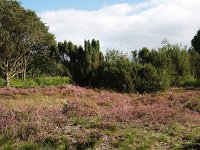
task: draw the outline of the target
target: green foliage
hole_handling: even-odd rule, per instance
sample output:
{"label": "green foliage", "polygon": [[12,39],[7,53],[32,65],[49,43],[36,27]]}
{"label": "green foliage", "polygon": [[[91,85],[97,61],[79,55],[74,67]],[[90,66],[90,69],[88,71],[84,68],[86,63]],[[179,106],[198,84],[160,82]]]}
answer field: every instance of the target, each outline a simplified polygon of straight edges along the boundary
{"label": "green foliage", "polygon": [[11,86],[16,87],[37,87],[38,85],[38,84],[35,80],[31,79],[21,80],[22,79],[13,78],[11,81]]}
{"label": "green foliage", "polygon": [[200,76],[200,54],[194,50],[192,48],[189,52],[190,59],[191,69],[191,73],[195,78],[199,78]]}
{"label": "green foliage", "polygon": [[5,82],[3,78],[0,78],[0,87],[4,86],[5,84]]}
{"label": "green foliage", "polygon": [[42,54],[44,54],[54,42],[54,36],[48,32],[48,28],[45,25],[36,14],[35,12],[23,8],[18,1],[13,1],[2,0],[0,4],[0,20],[1,24],[0,29],[0,42],[1,40],[0,49],[0,65],[1,71],[5,80],[6,85],[9,86],[11,78],[18,74],[23,73],[23,78],[25,79],[27,67],[31,61],[34,55],[36,55],[43,50]]}
{"label": "green foliage", "polygon": [[200,30],[198,30],[196,34],[193,38],[191,42],[192,45],[196,52],[200,53]]}
{"label": "green foliage", "polygon": [[118,91],[131,92],[134,90],[133,84],[131,76],[131,72],[132,64],[127,57],[127,56],[120,52],[115,50],[111,50],[113,51],[108,51],[105,57],[105,61],[99,70],[97,79],[96,80],[96,85],[101,87],[110,88]]}
{"label": "green foliage", "polygon": [[[38,78],[30,79],[22,80],[18,78],[13,78],[11,81],[11,86],[16,87],[27,88],[32,87],[36,87],[53,86],[57,86],[61,85],[72,84],[73,82],[70,78],[66,77],[36,77]],[[3,86],[4,85],[4,81],[1,77],[0,79],[0,86]]]}
{"label": "green foliage", "polygon": [[67,77],[37,77],[36,79],[35,77],[35,81],[39,86],[43,87],[44,86],[55,86],[69,84],[74,82],[69,78]]}
{"label": "green foliage", "polygon": [[18,150],[38,150],[38,145],[36,143],[32,143],[28,142],[27,143],[23,143],[18,146]]}
{"label": "green foliage", "polygon": [[[11,82],[12,87],[13,86],[19,87],[54,86],[66,84],[73,82],[68,78],[54,77],[53,76],[66,76],[71,78],[77,84],[81,86],[101,87],[122,92],[154,92],[167,89],[171,86],[191,86],[196,87],[200,85],[199,79],[200,75],[200,53],[200,37],[199,39],[200,32],[199,30],[191,42],[194,49],[192,49],[188,52],[186,47],[178,44],[170,44],[166,41],[164,41],[162,47],[156,50],[145,47],[138,51],[132,51],[132,60],[128,55],[116,50],[106,51],[105,60],[103,54],[100,50],[100,41],[93,39],[92,41],[86,40],[84,42],[84,46],[76,45],[69,41],[60,42],[56,44],[53,35],[48,32],[48,28],[33,11],[24,9],[18,1],[10,1],[2,0],[0,3],[0,20],[1,24],[0,29],[0,75],[6,81],[0,80],[0,87],[4,84],[10,85],[10,79],[14,78]],[[52,77],[42,77],[40,76],[50,76]],[[25,76],[29,77],[27,80]],[[31,77],[34,79],[29,79]]]}
{"label": "green foliage", "polygon": [[51,47],[47,50],[46,51],[42,50],[38,50],[36,54],[35,55],[34,54],[31,62],[27,67],[27,76],[33,78],[39,76],[62,76],[65,71],[63,65],[59,62],[58,55],[58,50],[57,46],[53,45],[54,46],[49,46]]}
{"label": "green foliage", "polygon": [[149,63],[151,61],[150,56],[151,53],[149,49],[145,47],[143,49],[142,47],[142,51],[141,49],[138,54],[140,64],[141,63],[142,64]]}
{"label": "green foliage", "polygon": [[141,66],[138,71],[137,74],[138,78],[135,87],[138,92],[154,92],[167,89],[169,85],[168,81],[169,80],[165,79],[167,76],[166,74],[165,78],[163,78],[163,75],[165,75],[165,72],[163,71],[158,72],[157,69],[150,64],[146,64],[142,66]]}
{"label": "green foliage", "polygon": [[[145,64],[146,60],[142,59],[143,63],[142,64],[138,64],[130,61],[127,55],[115,50],[111,50],[113,51],[108,51],[105,57],[105,61],[99,70],[97,79],[96,80],[96,85],[102,87],[108,88],[119,91],[124,92],[131,92],[135,91],[140,92],[155,92],[161,90],[166,90],[169,86],[170,82],[169,75],[168,75],[166,70],[159,70],[150,64]],[[140,54],[140,56],[142,55],[144,54]]]}
{"label": "green foliage", "polygon": [[180,86],[185,87],[187,87],[196,88],[200,86],[200,79],[198,78],[193,77],[195,76],[189,75],[184,78],[186,79],[184,79],[180,82]]}
{"label": "green foliage", "polygon": [[[186,47],[182,47],[182,46],[177,44],[175,45],[167,43],[165,43],[162,47],[157,50],[150,50],[146,48],[144,48],[138,52],[138,57],[139,63],[144,64],[150,64],[157,68],[158,71],[162,73],[163,69],[168,78],[168,80],[170,83],[170,85],[180,85],[180,82],[186,78],[187,76],[191,75],[191,68],[193,71],[193,74],[197,73],[196,72],[196,64],[197,63],[193,64],[193,69],[191,67],[191,62],[193,58],[198,56],[191,55],[186,51]],[[136,56],[135,54],[134,57]]]}
{"label": "green foliage", "polygon": [[66,42],[66,41],[63,43],[59,42],[58,44],[59,54],[61,58],[61,63],[62,63],[68,68],[70,75],[75,82],[80,85],[91,85],[94,77],[98,68],[101,64],[103,59],[103,56],[100,50],[100,45],[98,40],[94,40],[94,39],[90,42],[89,40],[84,42],[84,48],[81,46],[74,45],[72,42]]}
{"label": "green foliage", "polygon": [[194,77],[190,75],[188,76],[183,80],[180,82],[180,85],[184,87],[197,87],[199,85],[198,80],[199,79],[194,78]]}
{"label": "green foliage", "polygon": [[160,50],[159,48],[159,53],[162,57],[161,58],[161,68],[166,69],[170,76],[171,80],[171,84],[174,85],[179,85],[181,81],[182,80],[187,76],[191,74],[190,62],[189,55],[185,48],[180,46],[181,45],[177,45],[165,44]]}

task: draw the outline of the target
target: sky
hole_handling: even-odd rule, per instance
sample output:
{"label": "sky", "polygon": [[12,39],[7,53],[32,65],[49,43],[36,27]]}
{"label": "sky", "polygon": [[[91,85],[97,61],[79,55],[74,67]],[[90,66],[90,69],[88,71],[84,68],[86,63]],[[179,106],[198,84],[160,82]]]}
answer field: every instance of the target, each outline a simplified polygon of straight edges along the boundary
{"label": "sky", "polygon": [[145,0],[19,0],[21,1],[23,6],[26,8],[32,9],[36,11],[37,12],[43,12],[49,10],[53,10],[53,11],[61,9],[70,9],[87,10],[92,10],[101,9],[102,7],[117,4],[122,3],[126,2],[124,3],[135,4],[143,1]]}
{"label": "sky", "polygon": [[156,48],[160,47],[163,39],[167,39],[172,44],[180,43],[189,47],[192,39],[196,33],[200,28],[200,0],[41,0],[21,0],[22,4],[25,8],[34,10],[40,17],[43,22],[49,27],[49,31],[55,35],[57,42],[66,40],[74,43],[83,45],[84,39],[100,39],[101,49],[104,53],[108,49],[117,49],[125,52],[129,52],[133,50],[137,50],[143,47]]}

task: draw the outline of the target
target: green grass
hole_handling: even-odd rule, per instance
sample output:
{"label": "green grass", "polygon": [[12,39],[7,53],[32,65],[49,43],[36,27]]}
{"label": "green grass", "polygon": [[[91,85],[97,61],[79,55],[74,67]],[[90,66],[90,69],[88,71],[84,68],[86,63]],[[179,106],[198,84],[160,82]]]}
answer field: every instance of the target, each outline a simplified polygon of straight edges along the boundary
{"label": "green grass", "polygon": [[0,85],[1,87],[4,86],[4,82],[3,78],[0,77]]}
{"label": "green grass", "polygon": [[45,86],[55,86],[68,84],[72,83],[72,80],[70,78],[66,77],[39,77],[35,78],[35,81],[38,85],[42,87]]}
{"label": "green grass", "polygon": [[199,87],[200,85],[200,79],[195,78],[192,76],[187,76],[184,80],[180,82],[180,85],[184,87]]}
{"label": "green grass", "polygon": [[[37,77],[33,79],[28,78],[24,81],[20,79],[17,78],[13,78],[10,83],[12,87],[28,88],[33,87],[39,87],[52,86],[56,86],[70,84],[74,82],[68,77]],[[0,80],[0,86],[2,87],[4,86],[4,82],[5,82],[1,77]]]}
{"label": "green grass", "polygon": [[166,149],[177,150],[181,150],[185,148],[191,149],[193,148],[200,147],[200,135],[196,133],[199,133],[199,127],[187,128],[179,124],[175,124],[161,130],[156,130],[143,128],[130,125],[127,125],[126,128],[120,128],[110,135],[108,136],[112,136],[115,137],[112,141],[112,147],[113,147],[120,150],[145,150],[149,149],[162,150]]}

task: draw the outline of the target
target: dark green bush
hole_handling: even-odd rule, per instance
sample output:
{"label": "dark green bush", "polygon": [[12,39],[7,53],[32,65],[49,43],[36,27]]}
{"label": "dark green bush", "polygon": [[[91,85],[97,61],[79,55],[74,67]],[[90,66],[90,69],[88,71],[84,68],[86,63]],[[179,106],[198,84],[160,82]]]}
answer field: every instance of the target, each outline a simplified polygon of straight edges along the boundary
{"label": "dark green bush", "polygon": [[107,88],[122,92],[132,92],[134,91],[142,93],[145,92],[153,92],[165,90],[169,88],[170,82],[170,77],[167,71],[167,70],[155,68],[153,65],[149,64],[141,64],[135,63],[130,61],[127,56],[122,54],[117,51],[110,51],[106,56],[107,59],[101,67],[98,73],[98,78],[94,81],[98,82],[95,84],[98,86]]}
{"label": "dark green bush", "polygon": [[97,76],[93,85],[95,86],[107,88],[122,92],[132,92],[134,89],[132,80],[131,76],[131,72],[132,64],[126,55],[116,50],[111,50],[113,51],[108,51],[105,57],[106,58],[105,62],[101,66],[98,71]]}
{"label": "dark green bush", "polygon": [[115,90],[122,92],[132,92],[134,87],[133,86],[132,80],[131,78],[130,71],[129,71],[124,68],[122,68],[111,66],[108,64],[106,65],[102,73],[102,77],[100,85],[103,87],[109,88]]}
{"label": "dark green bush", "polygon": [[[169,79],[168,81],[167,76],[165,72],[166,71],[157,71],[157,69],[150,64],[146,64],[142,66],[141,66],[138,71],[137,74],[137,81],[135,87],[137,91],[142,93],[145,92],[154,92],[167,89],[169,86]],[[165,78],[164,77],[163,79],[164,75],[166,75]]]}

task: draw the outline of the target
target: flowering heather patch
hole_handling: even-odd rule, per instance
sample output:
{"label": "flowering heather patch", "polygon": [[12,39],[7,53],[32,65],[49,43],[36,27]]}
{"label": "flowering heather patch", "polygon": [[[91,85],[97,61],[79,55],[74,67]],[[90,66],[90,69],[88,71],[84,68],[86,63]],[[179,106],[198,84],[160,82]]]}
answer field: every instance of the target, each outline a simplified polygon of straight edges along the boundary
{"label": "flowering heather patch", "polygon": [[[112,137],[118,135],[117,139],[126,139],[127,136],[123,137],[124,127],[129,128],[132,132],[132,127],[128,126],[133,125],[141,129],[140,133],[148,127],[150,130],[156,128],[163,131],[173,125],[178,124],[184,127],[185,131],[177,139],[179,140],[185,137],[191,130],[195,129],[195,137],[200,138],[200,129],[196,128],[200,125],[200,114],[198,110],[192,107],[195,103],[195,108],[199,101],[200,94],[200,90],[172,89],[169,91],[164,93],[144,94],[125,94],[108,91],[88,89],[71,85],[66,86],[24,89],[18,88],[0,88],[0,136],[6,137],[12,139],[17,144],[25,142],[32,142],[41,145],[46,145],[50,144],[53,147],[68,142],[68,148],[78,148],[82,147],[87,148],[94,148],[98,140],[102,142],[99,147],[104,147],[105,143],[107,144],[107,149],[111,146],[112,148],[112,142],[116,142],[116,138]],[[122,126],[120,130],[116,130],[116,124],[120,124]],[[110,132],[117,132],[112,135],[106,135],[107,129]],[[166,149],[171,149],[170,141]],[[148,132],[144,131],[147,136],[150,136]],[[158,139],[157,141],[162,147],[163,143],[160,144]],[[172,137],[167,137],[173,141]],[[137,137],[143,139],[144,137]],[[159,136],[165,136],[159,134]]]}

